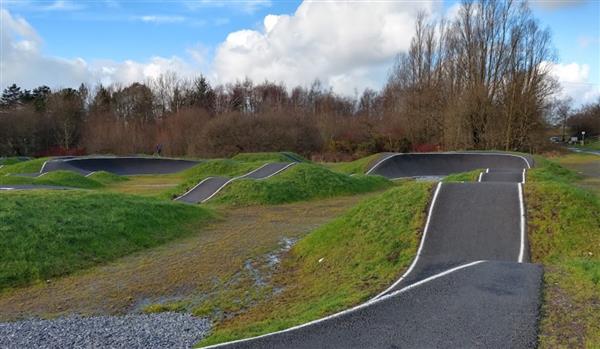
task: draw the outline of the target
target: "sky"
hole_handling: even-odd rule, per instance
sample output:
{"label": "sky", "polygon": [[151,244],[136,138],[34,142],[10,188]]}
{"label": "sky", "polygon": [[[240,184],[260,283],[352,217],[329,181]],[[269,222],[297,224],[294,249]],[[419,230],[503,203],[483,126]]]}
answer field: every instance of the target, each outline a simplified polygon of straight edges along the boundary
{"label": "sky", "polygon": [[[423,11],[434,16],[450,16],[457,5],[456,0],[439,1],[421,0],[330,1],[268,0],[150,0],[0,0],[0,89],[14,83],[26,88],[47,85],[53,88],[78,86],[82,82],[89,84],[127,84],[152,78],[169,71],[176,72],[180,77],[207,76],[214,84],[232,82],[248,77],[259,83],[266,79],[292,86],[299,85],[308,86],[316,79],[340,94],[352,96],[359,94],[366,88],[381,89],[397,54],[408,51],[416,14]],[[534,14],[543,26],[550,29],[558,61],[552,65],[552,71],[563,87],[561,95],[572,97],[577,105],[594,101],[600,96],[600,0],[540,0],[529,2]]]}

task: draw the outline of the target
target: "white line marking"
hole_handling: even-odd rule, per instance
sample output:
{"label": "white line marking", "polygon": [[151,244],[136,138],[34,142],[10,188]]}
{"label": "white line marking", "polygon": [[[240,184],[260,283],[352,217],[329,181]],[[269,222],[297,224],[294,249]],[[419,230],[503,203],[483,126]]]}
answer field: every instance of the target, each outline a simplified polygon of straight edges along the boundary
{"label": "white line marking", "polygon": [[267,163],[243,175],[231,178],[222,185],[208,197],[200,202],[203,203],[209,200],[222,190],[222,189],[230,183],[234,181],[245,177],[251,174],[256,172],[272,163]]}
{"label": "white line marking", "polygon": [[401,153],[393,154],[383,158],[379,161],[372,167],[366,172],[367,175],[374,171],[378,167],[385,161],[392,158],[396,156],[405,155],[416,155],[421,154],[425,155],[448,154],[461,154],[490,155],[511,156],[520,158],[526,162],[527,168],[531,168],[531,164],[527,158],[521,155],[507,153],[493,152],[486,153],[486,152],[435,152],[431,153]]}
{"label": "white line marking", "polygon": [[38,174],[40,175],[34,176],[37,178],[41,177],[48,174],[50,172],[46,172],[42,173]]}
{"label": "white line marking", "polygon": [[522,176],[522,182],[524,185],[526,178],[526,169],[523,169]]}
{"label": "white line marking", "polygon": [[480,172],[478,179],[478,182],[481,182],[482,178],[482,176],[484,172]]}
{"label": "white line marking", "polygon": [[209,179],[215,177],[207,177],[198,183],[193,187],[187,191],[183,194],[179,196],[174,199],[176,201],[182,198],[187,195],[200,185]]}
{"label": "white line marking", "polygon": [[8,190],[6,191],[10,190],[14,190],[16,188],[4,187],[0,187],[0,190]]}
{"label": "white line marking", "polygon": [[390,291],[394,288],[408,276],[412,271],[416,265],[421,255],[424,245],[429,228],[431,219],[435,204],[437,200],[438,195],[442,186],[442,182],[439,182],[434,193],[429,210],[422,236],[420,244],[418,249],[416,255],[411,264],[404,274],[390,286],[386,289],[375,296],[372,300],[376,299],[381,297]]}
{"label": "white line marking", "polygon": [[274,176],[275,175],[279,173],[296,164],[297,164],[297,162],[294,162],[290,163],[284,167],[269,175],[265,177],[261,178],[257,179],[259,180],[262,180],[267,179]]}
{"label": "white line marking", "polygon": [[401,153],[397,153],[399,154],[392,154],[385,157],[379,161],[366,172],[366,175],[368,175],[377,168],[380,164],[389,159],[396,156],[401,155]]}
{"label": "white line marking", "polygon": [[85,177],[88,177],[94,174],[95,173],[99,172],[97,171],[93,171],[85,175]]}
{"label": "white line marking", "polygon": [[376,299],[372,299],[364,303],[358,305],[346,310],[318,319],[282,330],[253,337],[226,342],[203,347],[201,347],[206,349],[210,348],[215,348],[227,345],[244,342],[288,332],[302,328],[335,318],[339,317],[346,314],[354,312],[366,307],[383,301],[396,296],[431,281],[463,269],[487,262],[483,260],[479,260],[455,267],[439,273],[409,285],[399,290]]}
{"label": "white line marking", "polygon": [[489,170],[491,169],[487,168],[486,171],[486,173],[489,173]]}
{"label": "white line marking", "polygon": [[525,222],[526,222],[524,202],[523,193],[523,183],[518,183],[519,202],[520,206],[520,247],[518,259],[518,263],[523,263],[524,256],[525,250],[525,239],[526,227]]}
{"label": "white line marking", "polygon": [[42,173],[43,173],[44,169],[46,165],[50,160],[46,160],[43,164],[42,167],[41,167],[39,172]]}

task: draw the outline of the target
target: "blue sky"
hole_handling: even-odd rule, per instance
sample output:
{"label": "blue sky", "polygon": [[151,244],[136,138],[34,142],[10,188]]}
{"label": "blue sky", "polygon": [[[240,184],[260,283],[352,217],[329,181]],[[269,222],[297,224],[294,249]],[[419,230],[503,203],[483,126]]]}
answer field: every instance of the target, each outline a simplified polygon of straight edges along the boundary
{"label": "blue sky", "polygon": [[[390,1],[367,4],[354,2],[347,3],[322,1],[306,5],[299,1],[240,1],[194,0],[148,1],[117,0],[44,1],[2,0],[2,47],[20,46],[19,53],[3,53],[2,88],[14,80],[28,87],[35,84],[72,85],[79,77],[89,83],[131,82],[169,69],[183,75],[195,75],[201,72],[217,82],[239,79],[249,76],[256,79],[272,73],[273,79],[292,84],[305,84],[316,77],[343,93],[352,94],[366,87],[380,87],[395,53],[403,50],[410,37],[410,19],[419,9],[434,13],[446,13],[456,2]],[[600,1],[564,1],[531,2],[535,16],[551,30],[560,65],[556,68],[560,79],[565,82],[567,92],[581,99],[582,94],[589,94],[588,99],[600,94]],[[380,18],[393,19],[402,23],[395,28],[400,37],[387,39],[371,50],[377,53],[365,54],[346,48],[355,41],[341,33],[334,35],[335,31],[352,31],[352,20],[370,30],[378,30]],[[363,50],[370,50],[369,41],[382,36],[379,31],[356,41]],[[268,36],[264,18],[268,15],[289,15],[285,17],[271,17],[278,27]],[[34,70],[19,65],[22,60],[42,66]],[[296,68],[296,73],[281,72],[290,65]],[[378,12],[379,17],[365,17],[365,12]],[[311,57],[307,62],[297,58],[301,55]],[[302,4],[302,14],[294,14]],[[58,76],[52,76],[53,65]],[[25,50],[29,56],[20,58]],[[267,44],[268,51],[260,51]]]}

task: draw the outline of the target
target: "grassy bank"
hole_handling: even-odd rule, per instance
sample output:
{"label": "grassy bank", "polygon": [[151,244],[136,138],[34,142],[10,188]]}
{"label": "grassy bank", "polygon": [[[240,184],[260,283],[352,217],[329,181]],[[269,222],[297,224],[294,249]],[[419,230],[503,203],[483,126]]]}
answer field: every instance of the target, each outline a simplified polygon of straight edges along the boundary
{"label": "grassy bank", "polygon": [[387,188],[393,184],[386,179],[378,176],[349,176],[331,171],[321,166],[307,163],[300,163],[273,177],[266,180],[259,180],[243,179],[233,182],[214,198],[212,202],[238,205],[261,204],[278,204],[304,200],[362,193]]}
{"label": "grassy bank", "polygon": [[384,155],[380,154],[375,154],[365,157],[349,162],[324,163],[322,164],[333,171],[346,174],[363,174],[380,159]]}
{"label": "grassy bank", "polygon": [[[70,171],[51,171],[39,177],[27,177],[11,175],[7,176],[0,176],[0,184],[11,185],[45,185],[62,186],[87,189],[97,189],[105,186],[102,182],[95,180],[92,176],[86,177],[78,173]],[[96,178],[108,178],[104,175],[100,175]]]}
{"label": "grassy bank", "polygon": [[192,233],[212,216],[209,212],[203,208],[124,195],[86,191],[25,191],[0,193],[0,242],[0,289],[24,285],[29,283],[62,275],[100,263]]}
{"label": "grassy bank", "polygon": [[167,191],[164,197],[173,198],[186,192],[207,177],[216,176],[233,177],[245,174],[263,165],[268,161],[257,161],[247,162],[229,159],[217,159],[213,160],[208,160],[182,172],[179,175],[182,179],[181,183],[174,188]]}
{"label": "grassy bank", "polygon": [[0,175],[9,174],[32,173],[36,173],[40,172],[42,165],[50,158],[38,158],[36,159],[18,162],[11,164],[7,164],[0,169]]}
{"label": "grassy bank", "polygon": [[598,196],[589,191],[576,186],[577,174],[543,158],[536,158],[537,167],[528,171],[525,189],[528,214],[530,248],[533,262],[545,265],[545,281],[543,315],[540,326],[540,348],[576,347],[581,348],[600,348],[600,201]]}
{"label": "grassy bank", "polygon": [[[358,205],[340,217],[312,232],[293,247],[285,256],[280,267],[273,278],[273,287],[281,292],[272,292],[268,289],[256,290],[258,302],[239,315],[219,323],[210,335],[200,343],[206,345],[261,334],[286,328],[345,309],[368,299],[393,282],[409,265],[415,254],[426,215],[426,209],[432,187],[431,183],[406,182]],[[204,305],[199,309],[208,314],[213,309]]]}

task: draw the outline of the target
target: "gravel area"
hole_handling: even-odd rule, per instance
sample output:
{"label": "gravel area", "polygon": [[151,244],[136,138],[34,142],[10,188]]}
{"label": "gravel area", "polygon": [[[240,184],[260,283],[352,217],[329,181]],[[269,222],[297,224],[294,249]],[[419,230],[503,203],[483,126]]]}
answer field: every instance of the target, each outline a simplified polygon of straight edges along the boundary
{"label": "gravel area", "polygon": [[194,317],[188,314],[174,313],[156,313],[158,314],[138,315],[86,317],[74,316],[49,320],[40,320],[36,319],[5,323],[0,323],[0,348],[169,348],[190,348],[207,334],[211,323],[206,319]]}

